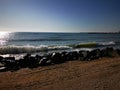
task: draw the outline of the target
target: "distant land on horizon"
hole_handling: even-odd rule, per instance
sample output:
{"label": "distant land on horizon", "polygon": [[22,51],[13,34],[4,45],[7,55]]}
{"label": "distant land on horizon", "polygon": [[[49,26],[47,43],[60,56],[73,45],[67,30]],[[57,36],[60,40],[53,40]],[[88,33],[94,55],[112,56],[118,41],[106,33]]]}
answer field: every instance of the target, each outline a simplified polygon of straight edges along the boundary
{"label": "distant land on horizon", "polygon": [[[95,34],[120,34],[120,31],[116,32],[20,32],[23,33],[82,33]],[[19,32],[18,31],[18,33],[19,33]]]}
{"label": "distant land on horizon", "polygon": [[120,31],[116,32],[35,32],[27,31],[23,32],[22,30],[22,32],[18,31],[19,32],[15,31],[16,32],[10,31],[1,31],[0,33],[5,32],[6,32],[10,33],[8,32],[13,33],[82,33],[95,34],[120,34]]}
{"label": "distant land on horizon", "polygon": [[119,32],[88,32],[86,33],[95,34],[120,34],[120,30]]}

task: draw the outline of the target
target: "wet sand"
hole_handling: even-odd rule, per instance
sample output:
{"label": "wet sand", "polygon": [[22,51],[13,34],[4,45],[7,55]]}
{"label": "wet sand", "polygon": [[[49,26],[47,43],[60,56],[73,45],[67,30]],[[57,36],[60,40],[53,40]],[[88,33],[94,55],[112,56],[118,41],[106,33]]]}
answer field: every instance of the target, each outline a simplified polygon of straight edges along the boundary
{"label": "wet sand", "polygon": [[62,64],[48,66],[40,67],[32,69],[25,68],[14,72],[6,71],[8,72],[0,72],[0,90],[120,90],[120,57],[115,57],[113,58],[104,58],[96,60],[90,61],[69,61]]}

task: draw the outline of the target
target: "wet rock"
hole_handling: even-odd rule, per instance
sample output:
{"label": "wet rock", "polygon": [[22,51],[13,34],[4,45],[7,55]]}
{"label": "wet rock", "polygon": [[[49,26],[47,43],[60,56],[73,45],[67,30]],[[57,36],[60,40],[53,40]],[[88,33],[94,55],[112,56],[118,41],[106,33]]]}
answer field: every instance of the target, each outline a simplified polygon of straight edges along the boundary
{"label": "wet rock", "polygon": [[6,67],[5,66],[1,66],[3,67],[0,67],[0,72],[5,72],[6,71]]}
{"label": "wet rock", "polygon": [[68,61],[71,60],[72,56],[70,52],[66,52],[64,55],[64,60]]}
{"label": "wet rock", "polygon": [[52,53],[51,59],[53,64],[57,64],[62,63],[64,62],[60,53],[54,52],[56,53]]}
{"label": "wet rock", "polygon": [[38,58],[41,58],[39,56],[35,57],[37,56],[32,57],[34,56],[31,56],[31,54],[26,54],[28,55],[25,55],[23,59],[22,58],[20,62],[21,64],[19,65],[23,64],[22,67],[26,67],[33,68],[38,66]]}
{"label": "wet rock", "polygon": [[39,65],[42,66],[50,65],[52,63],[50,58],[46,57],[44,57],[39,61]]}
{"label": "wet rock", "polygon": [[18,63],[18,67],[21,68],[26,68],[27,67],[26,62],[24,59],[19,59]]}
{"label": "wet rock", "polygon": [[120,56],[120,49],[116,49],[117,54]]}
{"label": "wet rock", "polygon": [[35,57],[37,61],[38,59],[38,61],[43,58],[43,56],[37,55]]}
{"label": "wet rock", "polygon": [[67,53],[68,52],[63,51],[65,52],[61,52],[61,59],[63,62],[68,61],[68,57],[69,57]]}
{"label": "wet rock", "polygon": [[113,47],[108,47],[106,48],[101,50],[101,57],[112,57],[113,55],[113,51],[114,51]]}
{"label": "wet rock", "polygon": [[79,55],[77,51],[73,51],[69,53],[72,53],[70,54],[72,58],[70,59],[73,60],[78,60]]}
{"label": "wet rock", "polygon": [[0,62],[4,59],[2,58],[4,57],[0,56]]}
{"label": "wet rock", "polygon": [[2,61],[2,62],[6,68],[6,70],[17,70],[18,68],[17,69],[18,65],[17,67],[18,64],[16,60],[15,61],[15,57],[5,57]]}
{"label": "wet rock", "polygon": [[100,49],[97,49],[90,51],[84,59],[85,60],[89,61],[92,60],[100,58]]}
{"label": "wet rock", "polygon": [[86,58],[87,56],[89,52],[90,51],[86,51],[82,50],[83,51],[79,51],[79,60],[84,61],[85,60],[85,56]]}
{"label": "wet rock", "polygon": [[19,68],[25,68],[29,66],[29,62],[30,60],[31,54],[26,54],[21,60],[20,58],[18,62]]}
{"label": "wet rock", "polygon": [[38,62],[36,58],[32,56],[29,57],[28,66],[30,68],[34,68],[38,66]]}

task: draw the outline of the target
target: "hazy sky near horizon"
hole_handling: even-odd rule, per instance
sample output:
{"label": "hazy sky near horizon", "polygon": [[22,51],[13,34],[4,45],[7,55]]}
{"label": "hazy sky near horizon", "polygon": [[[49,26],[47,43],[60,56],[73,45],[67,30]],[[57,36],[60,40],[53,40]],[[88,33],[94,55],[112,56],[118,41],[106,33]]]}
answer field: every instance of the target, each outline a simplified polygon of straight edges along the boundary
{"label": "hazy sky near horizon", "polygon": [[120,0],[0,0],[0,31],[14,31],[39,32],[107,32],[119,31],[120,29]]}

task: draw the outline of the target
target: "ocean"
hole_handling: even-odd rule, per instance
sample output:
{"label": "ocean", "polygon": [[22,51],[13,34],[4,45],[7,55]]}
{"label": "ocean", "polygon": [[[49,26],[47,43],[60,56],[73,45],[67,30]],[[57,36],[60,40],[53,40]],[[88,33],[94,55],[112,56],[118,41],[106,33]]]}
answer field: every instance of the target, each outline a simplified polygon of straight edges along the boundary
{"label": "ocean", "polygon": [[9,55],[18,54],[35,53],[43,53],[56,51],[62,51],[79,50],[91,50],[95,48],[100,48],[109,47],[120,48],[120,34],[115,34],[97,33],[47,33],[29,32],[12,32],[8,33],[6,32],[2,32],[4,33],[0,33],[0,55]]}

